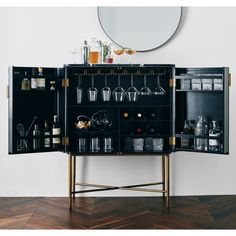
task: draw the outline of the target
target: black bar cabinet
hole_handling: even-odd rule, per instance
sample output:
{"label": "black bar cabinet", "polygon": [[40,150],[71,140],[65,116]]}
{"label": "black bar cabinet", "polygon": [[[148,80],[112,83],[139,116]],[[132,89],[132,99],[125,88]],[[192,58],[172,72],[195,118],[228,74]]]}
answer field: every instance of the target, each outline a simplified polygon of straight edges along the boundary
{"label": "black bar cabinet", "polygon": [[[163,181],[155,184],[162,184],[163,188],[159,192],[169,195],[169,159],[165,161],[170,153],[178,151],[201,152],[219,154],[229,154],[229,96],[230,76],[228,67],[206,68],[178,68],[174,65],[152,64],[142,65],[113,64],[109,65],[67,65],[61,68],[9,67],[9,154],[35,153],[42,152],[58,151],[66,153],[70,156],[69,165],[69,195],[85,191],[75,191],[76,185],[102,188],[97,190],[111,190],[115,189],[146,190],[138,187],[128,186],[122,187],[79,183],[75,183],[75,157],[83,155],[159,155],[163,156]],[[208,125],[207,133],[196,134],[193,127],[186,132],[186,121],[188,127],[196,126],[200,115],[203,123]],[[51,131],[56,114],[61,132],[56,134]],[[217,121],[220,133],[209,135],[212,125],[212,121]],[[36,123],[40,132],[37,137],[39,143],[35,147],[35,134],[33,130]],[[48,123],[49,135],[46,137],[43,131],[45,119]],[[35,88],[35,80],[43,79],[43,87]],[[45,148],[45,138],[51,143]],[[51,145],[56,139],[59,140],[56,145]],[[153,185],[149,183],[140,186]],[[216,149],[211,147],[217,145]]]}

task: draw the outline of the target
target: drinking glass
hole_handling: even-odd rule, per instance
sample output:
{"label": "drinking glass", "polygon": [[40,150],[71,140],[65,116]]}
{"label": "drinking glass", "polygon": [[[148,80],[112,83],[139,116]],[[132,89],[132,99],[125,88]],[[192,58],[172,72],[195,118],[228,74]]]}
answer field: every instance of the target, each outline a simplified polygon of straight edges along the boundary
{"label": "drinking glass", "polygon": [[85,152],[86,150],[86,138],[79,138],[78,141],[78,151],[81,152]]}
{"label": "drinking glass", "polygon": [[134,138],[133,141],[133,145],[134,151],[143,151],[144,143],[144,139],[142,138]]}
{"label": "drinking glass", "polygon": [[104,102],[110,101],[111,99],[111,90],[107,85],[107,75],[105,75],[105,87],[104,87],[101,89],[102,99]]}
{"label": "drinking glass", "polygon": [[166,91],[160,86],[160,82],[159,73],[157,76],[157,86],[152,92],[153,95],[166,95]]}
{"label": "drinking glass", "polygon": [[132,58],[133,56],[136,52],[136,50],[130,48],[126,48],[125,50],[124,48],[125,53],[129,55],[129,64],[132,64]]}
{"label": "drinking glass", "polygon": [[156,151],[162,151],[163,149],[163,142],[164,142],[163,138],[153,138],[153,150]]}
{"label": "drinking glass", "polygon": [[94,75],[92,75],[91,87],[88,89],[88,100],[91,102],[96,102],[97,100],[97,95],[98,91],[96,87],[94,87]]}
{"label": "drinking glass", "polygon": [[75,64],[79,64],[79,60],[80,56],[79,57],[80,51],[80,49],[78,48],[72,48],[71,50],[71,54],[72,54],[74,59],[73,62]]}
{"label": "drinking glass", "polygon": [[111,152],[113,150],[113,146],[112,141],[113,141],[111,137],[105,137],[103,140],[103,145],[104,143],[103,149],[104,147],[104,152]]}
{"label": "drinking glass", "polygon": [[112,49],[113,51],[116,56],[117,64],[120,64],[120,57],[123,53],[124,55],[124,49],[118,45],[116,44],[112,44]]}
{"label": "drinking glass", "polygon": [[116,87],[113,91],[113,96],[115,101],[118,102],[122,102],[124,101],[126,92],[125,91],[121,86],[120,88],[120,73],[118,76],[118,87]]}
{"label": "drinking glass", "polygon": [[139,93],[139,91],[134,87],[133,82],[133,75],[131,75],[131,86],[127,89],[126,94],[128,101],[135,102],[137,101]]}
{"label": "drinking glass", "polygon": [[146,75],[144,75],[144,86],[140,89],[139,93],[141,94],[139,95],[145,95],[143,96],[147,95],[151,95],[152,93],[152,92],[147,86],[146,79]]}
{"label": "drinking glass", "polygon": [[90,151],[93,152],[99,152],[100,150],[100,139],[98,137],[94,137],[90,139]]}

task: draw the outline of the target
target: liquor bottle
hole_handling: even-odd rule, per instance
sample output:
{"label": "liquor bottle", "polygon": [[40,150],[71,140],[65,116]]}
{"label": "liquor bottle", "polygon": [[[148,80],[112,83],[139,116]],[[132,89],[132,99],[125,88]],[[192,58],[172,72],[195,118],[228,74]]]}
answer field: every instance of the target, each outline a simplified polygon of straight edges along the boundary
{"label": "liquor bottle", "polygon": [[[181,137],[181,148],[190,148],[190,139],[186,137]],[[181,134],[190,134],[191,132],[191,130],[190,125],[188,120],[185,120],[184,123],[184,127],[183,131],[184,130]]]}
{"label": "liquor bottle", "polygon": [[[194,134],[198,136],[204,136],[205,134],[205,130],[202,116],[199,116],[199,119],[194,130]],[[207,146],[205,144],[205,139],[201,138],[195,138],[194,141],[194,149],[198,150],[205,151],[207,150]]]}
{"label": "liquor bottle", "polygon": [[135,119],[143,119],[144,117],[144,113],[142,112],[136,112],[135,117]]}
{"label": "liquor bottle", "polygon": [[52,131],[53,138],[52,141],[53,148],[56,148],[60,146],[61,144],[61,139],[60,134],[61,136],[61,130],[59,122],[58,117],[57,115],[54,115],[54,119]]}
{"label": "liquor bottle", "polygon": [[30,90],[30,82],[28,78],[27,77],[27,72],[25,72],[25,77],[22,79],[21,84],[21,90]]}
{"label": "liquor bottle", "polygon": [[43,76],[43,69],[42,67],[38,67],[38,72],[37,85],[37,89],[42,90],[44,90],[46,85],[46,80]]}
{"label": "liquor bottle", "polygon": [[37,78],[35,76],[35,68],[33,68],[32,71],[31,85],[31,89],[37,89]]}
{"label": "liquor bottle", "polygon": [[82,46],[82,64],[89,64],[89,56],[90,48],[88,44],[87,40],[85,40],[83,45]]}
{"label": "liquor bottle", "polygon": [[35,150],[40,149],[40,134],[41,134],[37,124],[34,125],[33,136],[33,149]]}
{"label": "liquor bottle", "polygon": [[111,47],[109,47],[107,56],[106,57],[106,63],[111,64],[113,63],[114,58],[111,51]]}
{"label": "liquor bottle", "polygon": [[128,111],[124,111],[123,113],[122,111],[122,118],[125,119],[129,119],[130,117],[130,113]]}
{"label": "liquor bottle", "polygon": [[190,134],[194,134],[194,131],[196,123],[195,120],[190,120],[189,124],[190,128]]}
{"label": "liquor bottle", "polygon": [[[213,122],[212,120],[213,127],[209,132],[209,136],[212,137],[220,137],[221,133],[221,131],[220,131],[218,122],[215,119]],[[215,152],[220,151],[220,140],[218,139],[209,139],[209,149],[210,151],[214,151]]]}
{"label": "liquor bottle", "polygon": [[[208,123],[207,118],[205,118],[203,122],[204,130],[204,134],[206,137],[209,133],[209,121]],[[208,148],[208,139],[204,139],[205,145],[205,149],[207,152]]]}
{"label": "liquor bottle", "polygon": [[152,124],[148,124],[146,127],[146,131],[148,134],[152,134],[153,135],[157,133],[157,130]]}
{"label": "liquor bottle", "polygon": [[46,119],[44,125],[43,137],[44,135],[44,148],[50,148],[51,146],[51,141],[50,137],[51,133],[48,127],[48,123]]}

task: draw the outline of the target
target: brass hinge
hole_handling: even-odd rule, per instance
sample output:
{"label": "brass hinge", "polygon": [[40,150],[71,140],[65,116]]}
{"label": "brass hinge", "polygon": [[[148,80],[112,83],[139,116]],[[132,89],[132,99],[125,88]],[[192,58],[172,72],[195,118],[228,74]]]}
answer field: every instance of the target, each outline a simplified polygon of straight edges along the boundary
{"label": "brass hinge", "polygon": [[176,137],[169,137],[169,145],[174,146],[176,145]]}
{"label": "brass hinge", "polygon": [[231,73],[229,73],[228,78],[228,83],[230,87],[232,84],[231,77]]}
{"label": "brass hinge", "polygon": [[9,85],[7,85],[6,90],[6,96],[8,100],[9,98]]}
{"label": "brass hinge", "polygon": [[68,146],[69,144],[69,137],[62,137],[62,145],[64,146]]}
{"label": "brass hinge", "polygon": [[65,87],[69,87],[69,79],[62,79],[62,87],[64,88]]}
{"label": "brass hinge", "polygon": [[176,85],[176,80],[174,79],[170,79],[169,82],[169,87],[175,87]]}

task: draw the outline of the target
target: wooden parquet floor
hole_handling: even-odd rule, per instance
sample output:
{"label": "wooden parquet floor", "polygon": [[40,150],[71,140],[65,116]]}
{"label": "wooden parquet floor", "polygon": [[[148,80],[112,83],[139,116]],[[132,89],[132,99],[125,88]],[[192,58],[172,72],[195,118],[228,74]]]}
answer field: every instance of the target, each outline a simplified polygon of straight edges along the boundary
{"label": "wooden parquet floor", "polygon": [[0,198],[0,229],[236,229],[236,196],[226,195],[228,196],[197,196],[171,197],[170,202],[170,210],[166,209],[165,205],[161,197],[83,197],[74,199],[74,206],[71,212],[68,209],[68,202],[67,198],[49,198],[33,197],[11,198]]}

